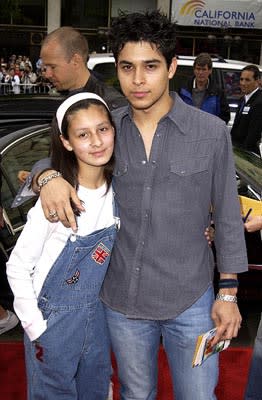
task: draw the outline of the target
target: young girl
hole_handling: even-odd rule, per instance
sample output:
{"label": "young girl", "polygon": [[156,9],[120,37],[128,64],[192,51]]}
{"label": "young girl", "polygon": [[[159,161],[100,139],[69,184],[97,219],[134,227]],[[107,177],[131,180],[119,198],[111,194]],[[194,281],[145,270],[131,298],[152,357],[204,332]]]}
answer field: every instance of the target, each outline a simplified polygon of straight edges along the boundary
{"label": "young girl", "polygon": [[[100,97],[92,93],[82,92],[67,98],[59,107],[56,114],[56,122],[53,127],[51,151],[52,167],[60,171],[65,178],[76,187],[86,210],[77,217],[78,231],[75,235],[70,228],[66,228],[59,222],[50,223],[46,220],[39,200],[29,213],[27,222],[7,263],[8,279],[14,294],[14,308],[25,330],[25,345],[28,386],[28,399],[33,400],[45,399],[78,400],[103,400],[107,399],[111,371],[109,338],[103,308],[98,296],[107,268],[116,233],[118,219],[112,193],[111,181],[113,165],[114,127],[107,105]],[[56,220],[56,212],[50,209],[50,213]]]}

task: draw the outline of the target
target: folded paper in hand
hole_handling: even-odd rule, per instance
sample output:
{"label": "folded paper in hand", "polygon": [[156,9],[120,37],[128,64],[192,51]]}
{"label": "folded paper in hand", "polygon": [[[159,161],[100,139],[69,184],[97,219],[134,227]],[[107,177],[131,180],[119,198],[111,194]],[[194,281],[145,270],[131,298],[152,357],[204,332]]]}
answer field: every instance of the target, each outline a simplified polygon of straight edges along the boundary
{"label": "folded paper in hand", "polygon": [[225,349],[229,346],[230,342],[230,340],[223,340],[219,342],[215,345],[213,347],[212,342],[212,341],[215,336],[216,332],[216,328],[214,328],[209,331],[199,336],[198,336],[196,345],[194,355],[192,362],[192,367],[200,366],[208,357]]}

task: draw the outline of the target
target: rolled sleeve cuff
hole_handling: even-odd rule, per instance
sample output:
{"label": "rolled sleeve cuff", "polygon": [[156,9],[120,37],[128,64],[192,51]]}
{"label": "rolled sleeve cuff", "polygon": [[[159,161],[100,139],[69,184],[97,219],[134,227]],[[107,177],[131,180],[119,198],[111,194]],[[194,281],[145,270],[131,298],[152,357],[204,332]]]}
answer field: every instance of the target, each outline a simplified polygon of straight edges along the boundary
{"label": "rolled sleeve cuff", "polygon": [[51,168],[51,163],[49,158],[46,158],[41,160],[34,164],[31,171],[26,180],[22,185],[19,190],[11,206],[13,208],[20,206],[26,201],[33,197],[37,196],[36,195],[32,189],[32,181],[34,176],[42,171],[47,168]]}
{"label": "rolled sleeve cuff", "polygon": [[245,255],[241,255],[239,256],[226,256],[228,257],[223,256],[217,257],[217,267],[219,272],[222,273],[240,273],[248,271],[248,260],[246,256]]}
{"label": "rolled sleeve cuff", "polygon": [[36,318],[30,323],[24,324],[22,321],[22,325],[24,329],[30,340],[31,341],[33,341],[37,339],[46,331],[47,327],[47,321],[42,318],[42,315],[41,315]]}

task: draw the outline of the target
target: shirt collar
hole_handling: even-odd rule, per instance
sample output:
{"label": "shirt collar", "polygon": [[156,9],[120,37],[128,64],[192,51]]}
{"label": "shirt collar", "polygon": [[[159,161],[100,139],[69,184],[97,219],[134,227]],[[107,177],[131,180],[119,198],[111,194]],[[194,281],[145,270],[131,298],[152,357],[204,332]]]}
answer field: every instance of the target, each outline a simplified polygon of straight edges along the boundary
{"label": "shirt collar", "polygon": [[[197,87],[196,82],[196,78],[194,78],[193,81],[193,89],[196,89]],[[209,86],[209,77],[207,83],[207,84],[205,88],[205,89],[202,90],[207,90]]]}
{"label": "shirt collar", "polygon": [[170,92],[170,95],[173,99],[173,105],[171,109],[168,114],[164,117],[162,118],[169,118],[177,127],[180,132],[181,133],[185,135],[189,132],[188,131],[192,129],[192,127],[190,123],[190,118],[188,118],[188,106],[180,97],[176,92]]}
{"label": "shirt collar", "polygon": [[254,91],[246,95],[245,96],[245,103],[247,103],[254,93],[258,90],[259,90],[259,87],[257,87]]}
{"label": "shirt collar", "polygon": [[[170,96],[172,97],[173,101],[173,105],[170,111],[164,116],[163,116],[161,120],[168,118],[176,125],[179,131],[183,134],[187,134],[188,131],[192,129],[192,127],[190,124],[190,120],[188,117],[188,106],[184,102],[179,96],[176,92],[170,92]],[[113,116],[116,123],[116,126],[120,128],[124,119],[128,116],[133,121],[132,113],[132,109],[130,105],[129,105],[113,111]],[[119,132],[117,134],[121,133],[121,127]]]}

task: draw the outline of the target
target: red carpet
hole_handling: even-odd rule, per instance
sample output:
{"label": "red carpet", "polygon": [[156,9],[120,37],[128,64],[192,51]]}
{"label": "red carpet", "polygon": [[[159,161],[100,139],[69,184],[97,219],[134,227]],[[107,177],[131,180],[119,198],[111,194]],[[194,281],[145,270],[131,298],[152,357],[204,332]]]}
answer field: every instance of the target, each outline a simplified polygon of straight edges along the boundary
{"label": "red carpet", "polygon": [[[219,382],[216,393],[219,400],[242,400],[247,380],[247,374],[251,357],[251,348],[230,348],[220,354],[220,375]],[[20,342],[0,342],[0,400],[26,400],[26,382],[24,366],[24,359],[23,344]],[[159,368],[158,395],[157,400],[173,400],[172,387],[165,354],[161,347],[159,355]],[[116,373],[113,378],[114,382],[114,400],[119,400],[118,387],[119,389]]]}

